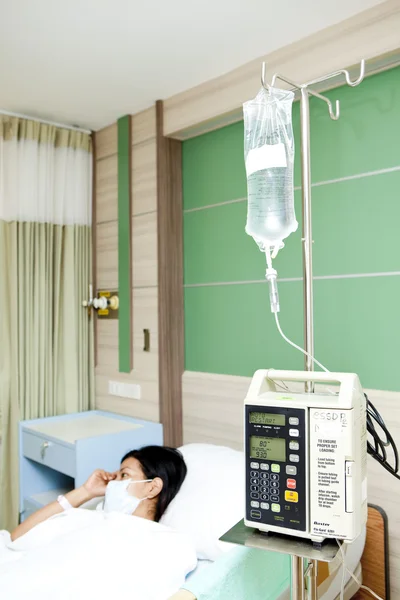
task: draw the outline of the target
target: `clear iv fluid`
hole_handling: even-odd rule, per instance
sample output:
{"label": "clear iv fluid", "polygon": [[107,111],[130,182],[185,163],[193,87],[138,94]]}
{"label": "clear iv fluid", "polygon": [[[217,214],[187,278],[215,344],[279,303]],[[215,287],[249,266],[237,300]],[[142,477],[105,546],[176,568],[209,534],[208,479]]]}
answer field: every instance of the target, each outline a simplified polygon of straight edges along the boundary
{"label": "clear iv fluid", "polygon": [[246,233],[252,236],[263,252],[269,247],[282,246],[282,241],[298,228],[298,224],[295,217],[293,191],[293,162],[289,159],[286,167],[273,167],[258,171],[249,176],[247,180],[248,192],[248,205],[246,229]]}
{"label": "clear iv fluid", "polygon": [[283,248],[283,240],[299,227],[295,217],[294,202],[293,172],[294,158],[294,143],[292,117],[293,92],[272,87],[268,90],[262,88],[254,99],[244,104],[245,143],[245,159],[248,193],[248,203],[246,233],[252,236],[263,252],[273,248]]}

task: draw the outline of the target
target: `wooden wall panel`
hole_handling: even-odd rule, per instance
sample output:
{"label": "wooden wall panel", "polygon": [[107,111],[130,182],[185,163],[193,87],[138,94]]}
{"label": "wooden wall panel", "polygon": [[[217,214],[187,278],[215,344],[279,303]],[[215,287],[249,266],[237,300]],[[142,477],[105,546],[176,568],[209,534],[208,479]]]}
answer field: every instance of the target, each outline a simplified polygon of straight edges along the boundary
{"label": "wooden wall panel", "polygon": [[[102,367],[98,366],[96,372],[96,408],[99,410],[104,410],[157,422],[159,422],[158,389],[158,383],[150,380],[146,380],[141,373],[134,371],[130,374],[122,374],[110,367]],[[108,395],[108,382],[111,380],[122,382],[135,383],[141,385],[141,400],[134,400]]]}
{"label": "wooden wall panel", "polygon": [[156,140],[152,139],[139,144],[134,144],[135,160],[133,165],[133,169],[141,173],[152,167],[156,166]]}
{"label": "wooden wall panel", "polygon": [[142,287],[157,286],[157,213],[153,212],[138,216],[133,218],[133,287]]}
{"label": "wooden wall panel", "polygon": [[182,377],[184,366],[183,265],[183,226],[182,183],[182,166],[181,143],[164,137],[163,130],[163,103],[159,101],[156,105],[157,129],[157,186],[158,254],[159,318],[159,369],[160,415],[164,428],[164,437],[166,445],[179,446],[182,442]]}
{"label": "wooden wall panel", "polygon": [[118,289],[118,221],[111,221],[109,222],[101,223],[97,225],[97,233],[96,237],[97,249],[97,259],[96,263],[97,271],[97,285],[98,289],[105,288]]}
{"label": "wooden wall panel", "polygon": [[157,210],[157,177],[156,154],[156,145],[155,140],[150,140],[133,146],[133,180],[132,184],[133,206],[133,215],[138,215]]}
{"label": "wooden wall panel", "polygon": [[[157,288],[133,288],[134,307],[135,305],[133,326],[134,338],[134,360],[135,370],[145,376],[150,380],[158,382],[158,296]],[[98,325],[98,362],[99,366],[112,367],[114,370],[118,368],[118,321],[113,319],[108,320],[99,318]],[[150,330],[150,351],[144,351],[144,329]]]}
{"label": "wooden wall panel", "polygon": [[142,143],[149,140],[155,140],[156,134],[156,122],[155,105],[133,116],[132,125],[132,142],[134,145]]}
{"label": "wooden wall panel", "polygon": [[97,161],[101,160],[112,155],[117,155],[117,125],[118,124],[114,123],[109,126],[97,132],[96,133],[96,157]]}
{"label": "wooden wall panel", "polygon": [[[133,357],[134,369],[128,375],[118,372],[118,320],[97,320],[98,336],[96,347],[98,356],[96,372],[96,408],[159,422],[158,351],[158,299],[157,276],[157,200],[155,118],[155,107],[132,116],[132,163],[133,229],[132,252],[134,258],[133,273]],[[118,182],[117,159],[117,128],[116,124],[96,134],[96,140],[99,139],[100,155],[96,161],[97,175],[96,179],[97,187],[96,200],[97,266],[98,286],[118,288]],[[126,399],[107,394],[109,380],[133,382],[141,385],[141,400]],[[150,352],[143,352],[144,329],[150,330]]]}
{"label": "wooden wall panel", "polygon": [[117,196],[118,192],[117,177],[117,156],[113,155],[97,161],[96,176],[96,222],[101,223],[118,219],[118,207]]}
{"label": "wooden wall panel", "polygon": [[114,371],[118,371],[118,320],[112,320],[98,319],[97,324],[97,366],[100,368],[109,368]]}
{"label": "wooden wall panel", "polygon": [[[135,369],[148,379],[158,383],[158,291],[156,286],[152,288],[134,288],[134,304],[135,308],[134,315],[134,359]],[[150,351],[144,351],[144,329],[149,329],[150,335]]]}

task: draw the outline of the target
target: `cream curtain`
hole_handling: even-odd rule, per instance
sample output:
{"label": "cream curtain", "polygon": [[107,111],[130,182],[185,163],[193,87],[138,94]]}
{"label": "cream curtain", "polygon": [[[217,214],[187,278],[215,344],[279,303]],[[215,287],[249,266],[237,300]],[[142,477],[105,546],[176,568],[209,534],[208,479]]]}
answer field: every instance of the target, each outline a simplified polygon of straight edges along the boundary
{"label": "cream curtain", "polygon": [[0,317],[0,413],[2,441],[2,457],[0,473],[0,528],[12,529],[18,522],[18,421],[92,409],[94,400],[93,347],[92,325],[81,303],[87,295],[91,276],[91,176],[92,168],[91,139],[87,135],[29,121],[0,116],[0,284],[1,294]]}

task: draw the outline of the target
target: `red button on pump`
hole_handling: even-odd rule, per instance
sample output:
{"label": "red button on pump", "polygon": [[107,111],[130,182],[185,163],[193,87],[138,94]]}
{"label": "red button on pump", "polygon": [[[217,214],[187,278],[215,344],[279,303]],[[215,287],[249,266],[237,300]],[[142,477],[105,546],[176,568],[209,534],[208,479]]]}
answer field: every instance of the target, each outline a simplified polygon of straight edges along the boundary
{"label": "red button on pump", "polygon": [[296,480],[292,479],[287,479],[286,485],[288,489],[292,490],[296,489]]}

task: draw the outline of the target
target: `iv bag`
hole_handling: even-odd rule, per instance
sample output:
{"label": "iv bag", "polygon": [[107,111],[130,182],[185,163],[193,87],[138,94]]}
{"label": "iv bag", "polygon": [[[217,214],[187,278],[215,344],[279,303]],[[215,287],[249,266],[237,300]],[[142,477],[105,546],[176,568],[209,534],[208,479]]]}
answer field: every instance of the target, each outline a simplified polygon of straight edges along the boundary
{"label": "iv bag", "polygon": [[269,248],[277,249],[284,247],[283,240],[299,227],[295,217],[294,204],[293,168],[294,162],[294,142],[292,124],[292,106],[294,93],[272,87],[268,90],[263,87],[255,98],[243,104],[245,134],[244,147],[248,194],[248,205],[246,231],[256,241],[261,251],[268,252]]}

